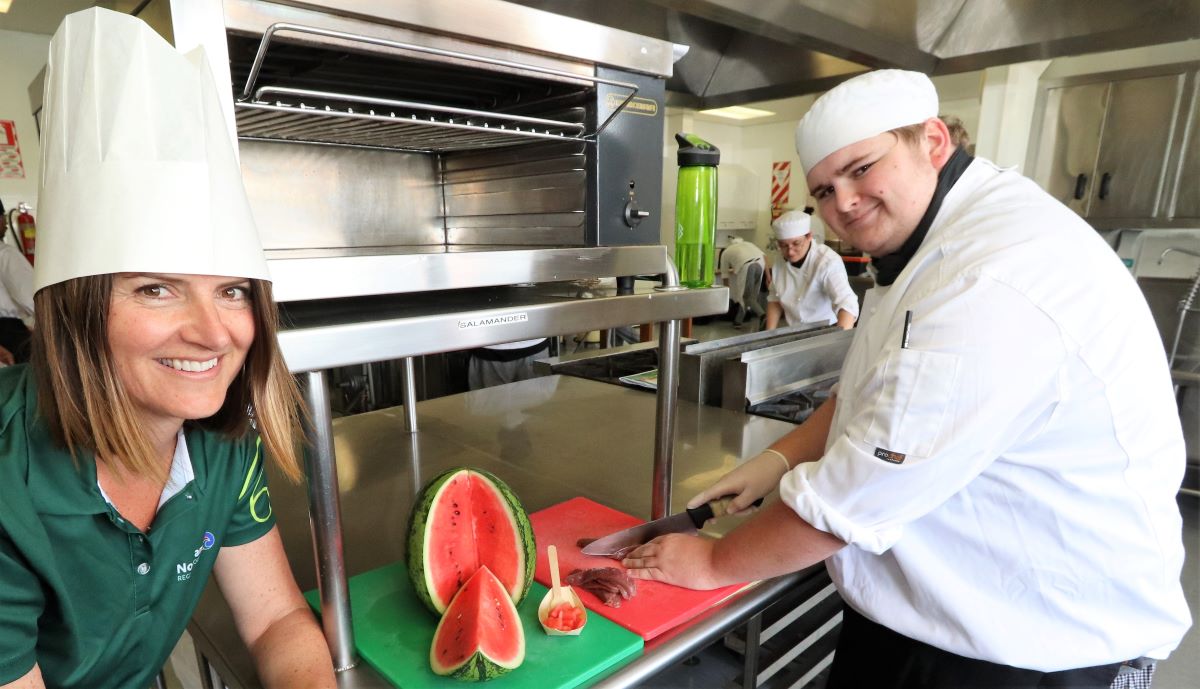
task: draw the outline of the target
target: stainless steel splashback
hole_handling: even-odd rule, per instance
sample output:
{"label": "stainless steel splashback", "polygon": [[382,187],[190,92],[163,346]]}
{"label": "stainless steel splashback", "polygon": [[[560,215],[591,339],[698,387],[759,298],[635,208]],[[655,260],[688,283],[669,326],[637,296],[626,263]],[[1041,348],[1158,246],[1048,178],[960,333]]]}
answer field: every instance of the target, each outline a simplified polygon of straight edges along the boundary
{"label": "stainless steel splashback", "polygon": [[582,245],[585,241],[584,229],[587,185],[587,150],[581,141],[447,155],[443,160],[441,174],[447,244],[487,245]]}
{"label": "stainless steel splashback", "polygon": [[355,248],[445,244],[445,234],[440,217],[441,194],[437,182],[436,160],[427,155],[355,148],[274,142],[242,141],[240,146],[243,177],[265,250],[294,249]]}
{"label": "stainless steel splashback", "polygon": [[243,176],[265,250],[391,248],[398,253],[445,245],[574,246],[585,245],[586,145],[580,141],[459,153],[439,158],[425,154],[352,147],[332,147],[301,143],[243,140],[240,147]]}

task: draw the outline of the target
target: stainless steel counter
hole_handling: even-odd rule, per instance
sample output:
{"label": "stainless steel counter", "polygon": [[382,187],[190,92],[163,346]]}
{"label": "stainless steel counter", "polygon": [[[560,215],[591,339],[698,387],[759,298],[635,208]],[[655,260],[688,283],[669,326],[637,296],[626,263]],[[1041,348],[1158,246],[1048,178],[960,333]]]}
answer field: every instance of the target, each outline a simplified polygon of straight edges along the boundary
{"label": "stainless steel counter", "polygon": [[[343,520],[343,545],[349,577],[402,558],[413,497],[425,482],[447,468],[472,465],[493,472],[510,484],[530,513],[578,495],[646,519],[650,515],[655,395],[572,377],[550,376],[419,403],[420,431],[414,435],[404,431],[404,410],[395,408],[334,420],[334,436]],[[794,428],[791,424],[680,400],[675,444],[672,512],[683,508],[687,499],[734,466],[740,458],[759,450]],[[650,644],[643,656],[603,681],[604,686],[630,686],[687,656],[762,609],[802,575],[791,575],[762,583]],[[209,584],[189,628],[198,648],[230,687],[258,687],[249,656],[237,636],[227,607],[215,585]],[[272,502],[287,554],[301,589],[317,586],[305,488],[272,475]],[[389,687],[370,667],[362,664],[338,676],[340,687]],[[737,520],[726,520],[714,529],[715,536],[733,527]]]}

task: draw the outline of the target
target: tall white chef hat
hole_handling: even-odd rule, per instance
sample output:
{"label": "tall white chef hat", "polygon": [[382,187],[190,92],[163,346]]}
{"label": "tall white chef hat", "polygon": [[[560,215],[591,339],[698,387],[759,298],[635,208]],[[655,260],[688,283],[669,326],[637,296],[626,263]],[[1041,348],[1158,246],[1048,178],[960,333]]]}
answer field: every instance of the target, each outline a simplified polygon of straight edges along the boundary
{"label": "tall white chef hat", "polygon": [[791,240],[811,233],[811,216],[801,210],[791,210],[783,214],[771,223],[777,240]]}
{"label": "tall white chef hat", "polygon": [[116,272],[182,273],[270,279],[220,104],[211,68],[202,48],[182,55],[138,18],[94,7],[66,17],[51,40],[45,83],[39,227],[34,290],[72,278]]}
{"label": "tall white chef hat", "polygon": [[795,136],[800,163],[806,174],[830,154],[846,146],[897,128],[920,123],[938,115],[938,96],[934,85],[926,75],[918,72],[891,69],[868,72],[843,82],[820,97],[797,125]]}

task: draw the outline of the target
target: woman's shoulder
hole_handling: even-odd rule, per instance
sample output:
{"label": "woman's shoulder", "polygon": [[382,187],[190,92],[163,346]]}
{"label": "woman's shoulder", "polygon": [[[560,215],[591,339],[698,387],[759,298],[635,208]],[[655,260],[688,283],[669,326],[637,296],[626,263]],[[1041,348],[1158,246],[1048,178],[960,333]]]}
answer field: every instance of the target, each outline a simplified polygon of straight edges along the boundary
{"label": "woman's shoulder", "polygon": [[0,368],[0,433],[5,432],[12,419],[28,406],[31,397],[29,393],[29,386],[33,384],[32,372],[27,364],[19,364]]}
{"label": "woman's shoulder", "polygon": [[204,467],[197,473],[198,479],[201,474],[209,481],[219,483],[244,479],[247,473],[253,470],[255,464],[262,465],[261,448],[261,441],[257,431],[250,429],[240,436],[232,437],[227,434],[190,424],[184,431],[190,457],[194,468]]}
{"label": "woman's shoulder", "polygon": [[27,406],[27,386],[31,377],[28,373],[26,364],[0,368],[0,504],[12,510],[19,499],[16,493],[24,490],[28,468],[29,454],[25,449],[28,442],[24,421],[26,417],[25,410]]}

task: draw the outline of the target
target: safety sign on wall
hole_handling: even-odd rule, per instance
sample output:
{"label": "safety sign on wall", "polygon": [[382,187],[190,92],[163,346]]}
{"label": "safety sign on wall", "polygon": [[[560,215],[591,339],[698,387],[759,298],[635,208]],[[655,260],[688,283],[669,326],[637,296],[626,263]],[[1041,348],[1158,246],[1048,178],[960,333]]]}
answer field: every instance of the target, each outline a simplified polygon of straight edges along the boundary
{"label": "safety sign on wall", "polygon": [[0,120],[0,179],[25,179],[25,173],[16,132],[15,122],[7,120]]}
{"label": "safety sign on wall", "polygon": [[791,165],[791,161],[777,161],[772,163],[771,206],[771,216],[773,220],[779,217],[785,210],[789,200]]}

